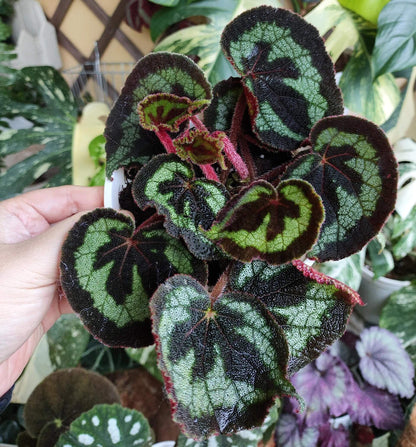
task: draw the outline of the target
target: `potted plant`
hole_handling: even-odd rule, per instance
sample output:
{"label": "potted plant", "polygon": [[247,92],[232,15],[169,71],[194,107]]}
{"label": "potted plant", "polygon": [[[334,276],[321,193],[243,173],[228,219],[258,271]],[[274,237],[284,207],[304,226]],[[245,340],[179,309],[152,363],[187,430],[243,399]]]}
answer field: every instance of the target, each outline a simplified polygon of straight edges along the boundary
{"label": "potted plant", "polygon": [[111,178],[119,168],[126,183],[119,195],[121,207],[130,211],[135,218],[107,207],[84,215],[70,232],[62,249],[61,284],[67,298],[89,331],[106,345],[138,347],[156,343],[158,358],[174,418],[188,436],[203,440],[214,434],[226,434],[261,425],[277,396],[294,396],[303,402],[288,378],[313,360],[343,333],[353,306],[361,302],[357,293],[343,284],[312,269],[304,261],[308,258],[321,261],[344,258],[359,250],[378,233],[396,204],[397,165],[386,136],[375,124],[355,116],[343,116],[342,96],[335,82],[333,65],[315,28],[288,10],[262,6],[241,14],[226,27],[221,38],[222,49],[239,75],[218,84],[212,89],[199,67],[184,55],[154,52],[139,61],[127,81],[106,122],[107,178]]}

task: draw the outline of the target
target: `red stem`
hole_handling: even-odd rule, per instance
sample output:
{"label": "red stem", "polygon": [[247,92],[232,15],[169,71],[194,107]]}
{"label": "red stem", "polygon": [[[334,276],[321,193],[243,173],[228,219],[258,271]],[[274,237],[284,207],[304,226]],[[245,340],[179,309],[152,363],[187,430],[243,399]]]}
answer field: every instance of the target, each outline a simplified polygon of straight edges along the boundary
{"label": "red stem", "polygon": [[241,178],[245,179],[249,177],[249,171],[246,165],[241,157],[237,152],[234,146],[231,142],[228,137],[223,138],[224,146],[224,151],[227,157],[235,168]]}
{"label": "red stem", "polygon": [[176,153],[176,149],[170,136],[167,131],[163,130],[156,130],[155,133],[165,148],[168,154],[169,153]]}
{"label": "red stem", "polygon": [[199,117],[195,115],[190,118],[190,119],[194,125],[198,130],[203,131],[209,132],[207,128],[204,124],[199,118]]}
{"label": "red stem", "polygon": [[199,165],[205,176],[208,180],[213,180],[217,182],[220,182],[219,178],[216,173],[214,169],[211,165],[207,164],[203,165]]}
{"label": "red stem", "polygon": [[226,269],[221,275],[217,282],[212,289],[210,294],[211,306],[212,306],[224,290],[227,284],[229,275],[228,274],[228,269]]}

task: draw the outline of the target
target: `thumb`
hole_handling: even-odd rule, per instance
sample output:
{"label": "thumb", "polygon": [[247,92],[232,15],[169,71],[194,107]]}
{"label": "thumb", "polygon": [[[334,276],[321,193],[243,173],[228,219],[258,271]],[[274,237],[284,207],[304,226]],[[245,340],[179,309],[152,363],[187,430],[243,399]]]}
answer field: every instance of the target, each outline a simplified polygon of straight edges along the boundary
{"label": "thumb", "polygon": [[21,267],[17,269],[25,282],[27,287],[33,288],[38,287],[45,287],[49,285],[55,285],[58,279],[60,254],[62,246],[69,232],[73,226],[87,211],[83,211],[75,214],[57,223],[50,226],[47,230],[35,237],[14,245],[14,249],[17,251],[15,258]]}

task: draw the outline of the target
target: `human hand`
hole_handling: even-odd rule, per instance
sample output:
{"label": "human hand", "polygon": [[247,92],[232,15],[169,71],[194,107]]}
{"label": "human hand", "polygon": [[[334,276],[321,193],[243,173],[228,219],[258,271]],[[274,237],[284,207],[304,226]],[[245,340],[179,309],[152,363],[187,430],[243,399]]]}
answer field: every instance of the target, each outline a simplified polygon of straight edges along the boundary
{"label": "human hand", "polygon": [[0,397],[10,388],[20,375],[41,338],[61,314],[72,312],[68,302],[62,295],[58,286],[60,250],[69,230],[85,211],[103,206],[103,191],[101,187],[88,187],[65,186],[34,191],[0,202]]}

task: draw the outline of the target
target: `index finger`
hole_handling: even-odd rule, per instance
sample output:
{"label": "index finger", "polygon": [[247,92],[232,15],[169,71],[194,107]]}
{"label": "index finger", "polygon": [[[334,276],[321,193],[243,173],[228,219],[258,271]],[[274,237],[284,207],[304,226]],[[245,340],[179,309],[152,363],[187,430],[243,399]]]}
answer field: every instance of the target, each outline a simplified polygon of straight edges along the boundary
{"label": "index finger", "polygon": [[15,199],[21,200],[25,204],[34,208],[50,224],[55,223],[73,215],[81,211],[86,211],[103,206],[103,187],[88,187],[68,185],[64,186],[37,190],[26,193]]}

